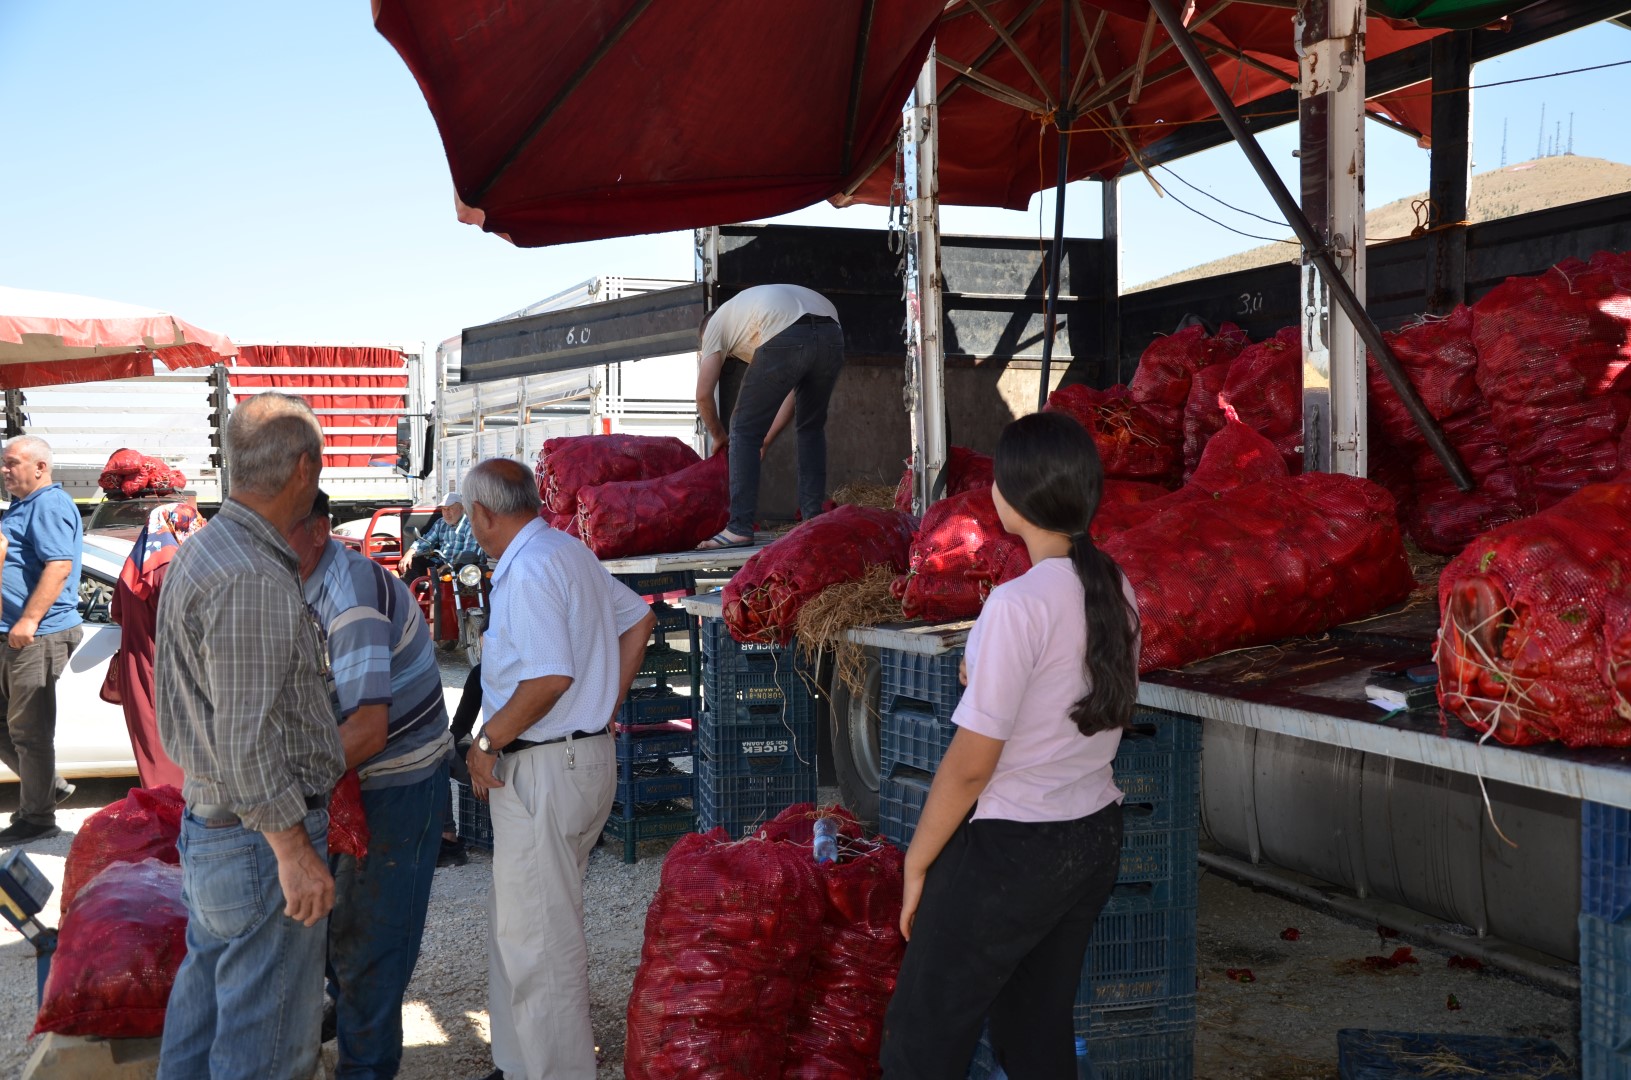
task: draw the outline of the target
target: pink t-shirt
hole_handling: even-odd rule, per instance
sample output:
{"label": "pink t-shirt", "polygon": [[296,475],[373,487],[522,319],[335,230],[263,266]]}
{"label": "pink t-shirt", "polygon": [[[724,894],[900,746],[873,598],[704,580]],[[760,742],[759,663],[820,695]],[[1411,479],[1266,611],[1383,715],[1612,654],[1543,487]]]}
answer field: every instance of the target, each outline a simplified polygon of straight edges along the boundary
{"label": "pink t-shirt", "polygon": [[952,718],[957,725],[1005,743],[992,777],[977,803],[973,817],[1035,822],[1076,820],[1123,798],[1113,779],[1111,765],[1120,743],[1119,729],[1084,737],[1070,718],[1071,707],[1087,693],[1084,593],[1072,563],[1065,557],[1045,559],[1023,575],[993,590],[968,638],[965,654],[969,684]]}

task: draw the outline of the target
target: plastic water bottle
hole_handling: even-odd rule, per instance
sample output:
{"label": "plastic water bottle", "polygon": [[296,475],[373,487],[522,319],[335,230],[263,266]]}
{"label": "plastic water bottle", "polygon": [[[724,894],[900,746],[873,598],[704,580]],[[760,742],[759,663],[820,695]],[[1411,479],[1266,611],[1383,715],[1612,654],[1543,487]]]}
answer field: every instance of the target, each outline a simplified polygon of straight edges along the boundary
{"label": "plastic water bottle", "polygon": [[1096,1080],[1095,1075],[1088,1052],[1088,1043],[1085,1037],[1075,1037],[1076,1073],[1078,1080]]}
{"label": "plastic water bottle", "polygon": [[837,859],[837,822],[831,817],[818,818],[814,825],[813,852],[815,861],[819,864],[834,863]]}

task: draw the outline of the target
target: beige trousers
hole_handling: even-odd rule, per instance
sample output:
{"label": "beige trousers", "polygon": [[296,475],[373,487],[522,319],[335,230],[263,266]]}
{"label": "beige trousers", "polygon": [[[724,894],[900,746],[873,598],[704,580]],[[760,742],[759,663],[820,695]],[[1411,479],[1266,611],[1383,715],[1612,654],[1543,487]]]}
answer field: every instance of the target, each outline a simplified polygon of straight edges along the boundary
{"label": "beige trousers", "polygon": [[489,793],[494,841],[493,884],[490,896],[489,999],[492,1057],[508,1080],[594,1080],[596,1070],[585,935],[583,881],[589,857],[609,815],[615,792],[615,742],[609,735],[523,750],[502,756],[495,772],[505,786]]}

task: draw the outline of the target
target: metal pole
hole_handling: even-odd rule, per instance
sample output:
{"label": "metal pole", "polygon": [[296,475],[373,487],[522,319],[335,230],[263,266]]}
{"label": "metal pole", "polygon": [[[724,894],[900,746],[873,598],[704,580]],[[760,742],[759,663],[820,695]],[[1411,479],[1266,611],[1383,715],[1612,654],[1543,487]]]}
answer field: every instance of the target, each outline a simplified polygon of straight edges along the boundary
{"label": "metal pole", "polygon": [[938,199],[938,109],[936,91],[936,61],[932,50],[905,110],[903,142],[905,198],[909,221],[904,240],[907,341],[905,404],[911,420],[915,511],[921,514],[943,494],[948,442],[945,404]]}
{"label": "metal pole", "polygon": [[1096,382],[1101,386],[1111,381],[1121,383],[1127,381],[1122,372],[1120,281],[1121,277],[1120,211],[1119,178],[1112,177],[1101,182],[1103,274],[1102,295],[1103,355]]}
{"label": "metal pole", "polygon": [[1050,391],[1052,351],[1057,330],[1057,312],[1059,283],[1062,261],[1066,191],[1068,175],[1069,135],[1067,131],[1072,119],[1068,101],[1070,70],[1070,6],[1067,0],[1061,0],[1061,26],[1060,93],[1055,119],[1057,138],[1055,227],[1049,261],[1048,293],[1044,315],[1044,329],[1037,411],[1044,409]]}
{"label": "metal pole", "polygon": [[1224,123],[1304,247],[1308,259],[1318,267],[1334,299],[1348,315],[1354,327],[1428,443],[1461,491],[1471,491],[1474,485],[1473,478],[1412,386],[1361,302],[1341,274],[1330,251],[1326,249],[1239,116],[1233,104],[1182,23],[1170,0],[1149,0],[1153,8]]}
{"label": "metal pole", "polygon": [[1432,101],[1432,140],[1430,154],[1430,226],[1438,230],[1431,235],[1428,292],[1428,311],[1441,315],[1466,302],[1466,268],[1467,228],[1461,223],[1467,219],[1471,159],[1470,144],[1472,47],[1470,31],[1459,31],[1433,39],[1431,46],[1434,97]]}

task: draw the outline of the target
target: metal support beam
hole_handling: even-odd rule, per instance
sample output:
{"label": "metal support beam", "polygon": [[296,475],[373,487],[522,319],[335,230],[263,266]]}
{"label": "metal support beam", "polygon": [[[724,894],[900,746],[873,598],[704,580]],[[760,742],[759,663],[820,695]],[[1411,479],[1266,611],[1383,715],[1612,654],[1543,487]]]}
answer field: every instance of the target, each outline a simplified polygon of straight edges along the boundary
{"label": "metal support beam", "polygon": [[1125,383],[1131,374],[1122,371],[1120,290],[1121,286],[1120,203],[1119,179],[1111,178],[1101,181],[1102,205],[1103,269],[1102,304],[1103,317],[1101,383],[1113,373],[1114,384]]}
{"label": "metal support beam", "polygon": [[[1342,278],[1359,299],[1366,297],[1364,167],[1364,64],[1365,10],[1360,0],[1304,0],[1296,20],[1301,75],[1299,112],[1302,207],[1322,247],[1331,253]],[[1365,476],[1367,469],[1365,350],[1348,315],[1331,302],[1329,281],[1305,250],[1302,268],[1303,426],[1305,470]]]}
{"label": "metal support beam", "polygon": [[948,444],[944,389],[944,366],[938,202],[938,108],[936,94],[937,64],[931,52],[905,109],[903,140],[906,228],[904,241],[906,322],[905,406],[911,421],[911,444],[914,480],[914,511],[920,514],[944,493],[944,473]]}
{"label": "metal support beam", "polygon": [[1440,315],[1466,302],[1467,225],[1470,170],[1472,35],[1464,30],[1432,40],[1432,132],[1429,193],[1431,234],[1427,289],[1429,311]]}
{"label": "metal support beam", "polygon": [[1307,255],[1321,272],[1334,301],[1342,307],[1427,442],[1462,491],[1472,490],[1473,478],[1408,379],[1358,297],[1343,277],[1334,259],[1272,167],[1265,154],[1242,122],[1238,111],[1183,24],[1171,0],[1149,0],[1207,96],[1304,247]]}
{"label": "metal support beam", "polygon": [[1068,102],[1070,63],[1070,13],[1061,3],[1060,40],[1060,101],[1054,122],[1057,144],[1054,236],[1050,259],[1037,411],[1044,409],[1050,391],[1052,354],[1058,329],[1058,297],[1063,261],[1065,207],[1069,174],[1068,162],[1070,136],[1068,131],[1075,116]]}

